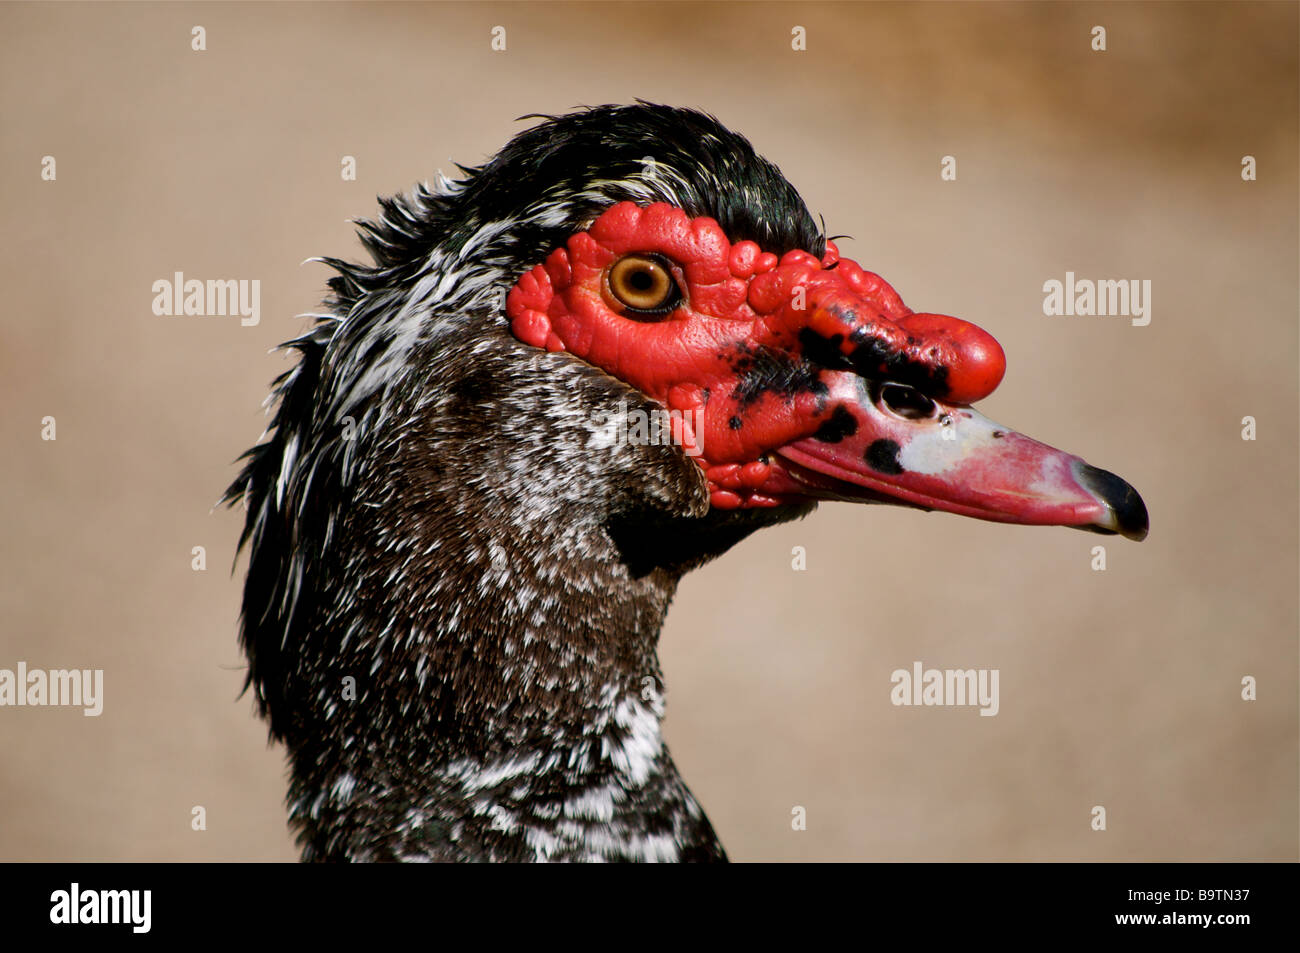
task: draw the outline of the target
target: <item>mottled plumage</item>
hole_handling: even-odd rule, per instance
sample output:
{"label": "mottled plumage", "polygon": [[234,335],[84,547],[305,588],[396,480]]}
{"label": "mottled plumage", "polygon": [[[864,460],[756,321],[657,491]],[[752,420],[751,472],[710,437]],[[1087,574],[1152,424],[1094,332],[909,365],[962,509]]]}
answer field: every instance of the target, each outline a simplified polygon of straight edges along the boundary
{"label": "mottled plumage", "polygon": [[[1140,496],[1119,478],[992,422],[969,407],[1002,380],[1005,355],[989,333],[955,317],[912,311],[881,277],[840,256],[781,173],[708,115],[646,103],[595,108],[540,121],[463,179],[382,202],[382,218],[360,225],[373,265],[323,259],[337,270],[327,312],[295,342],[300,362],[275,383],[273,425],[226,496],[247,506],[248,571],[241,617],[249,687],[291,759],[290,816],[307,860],[725,860],[724,850],[664,748],[657,638],[679,577],[762,526],[804,515],[821,499],[885,502],[1003,521],[1067,525],[1142,539],[1148,519]],[[627,412],[678,414],[680,444],[626,438]]]}
{"label": "mottled plumage", "polygon": [[[513,339],[502,311],[505,290],[536,260],[617,200],[665,201],[727,223],[734,233],[782,248],[820,246],[820,233],[792,187],[744,141],[699,112],[641,105],[586,111],[541,122],[460,181],[383,202],[383,218],[360,225],[373,266],[324,259],[338,270],[328,311],[308,333],[289,344],[302,358],[275,386],[277,408],[268,439],[254,449],[227,499],[246,501],[249,566],[243,606],[243,643],[250,659],[249,686],[292,761],[291,814],[307,859],[724,859],[723,851],[660,741],[659,629],[680,575],[759,527],[811,509],[710,514],[702,473],[678,448],[610,444],[608,416],[619,403],[654,410],[641,394],[574,357],[537,351]],[[355,700],[345,700],[346,678],[355,678]]]}

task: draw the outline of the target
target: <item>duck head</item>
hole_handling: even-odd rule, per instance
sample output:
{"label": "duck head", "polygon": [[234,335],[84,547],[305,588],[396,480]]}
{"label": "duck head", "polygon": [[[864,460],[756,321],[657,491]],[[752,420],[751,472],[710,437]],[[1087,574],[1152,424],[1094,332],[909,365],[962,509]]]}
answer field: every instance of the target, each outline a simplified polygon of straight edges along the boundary
{"label": "duck head", "polygon": [[995,389],[1005,373],[1004,352],[992,336],[970,322],[944,315],[912,312],[884,280],[840,255],[833,241],[776,255],[750,240],[731,241],[717,221],[659,201],[642,207],[628,201],[616,204],[519,279],[506,304],[515,336],[537,347],[570,353],[601,368],[667,408],[671,437],[699,462],[708,479],[711,508],[777,507],[812,498],[893,503],[1005,522],[1061,525],[1143,539],[1148,516],[1139,494],[1117,476],[990,421],[969,406]]}

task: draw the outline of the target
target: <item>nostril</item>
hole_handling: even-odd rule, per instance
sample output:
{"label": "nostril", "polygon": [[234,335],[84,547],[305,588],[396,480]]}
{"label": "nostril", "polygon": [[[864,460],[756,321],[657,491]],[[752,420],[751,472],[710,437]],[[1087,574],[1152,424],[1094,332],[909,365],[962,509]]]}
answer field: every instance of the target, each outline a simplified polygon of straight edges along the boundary
{"label": "nostril", "polygon": [[914,388],[906,385],[887,383],[881,387],[880,398],[881,404],[887,409],[899,416],[909,419],[925,419],[933,416],[936,410],[935,402]]}

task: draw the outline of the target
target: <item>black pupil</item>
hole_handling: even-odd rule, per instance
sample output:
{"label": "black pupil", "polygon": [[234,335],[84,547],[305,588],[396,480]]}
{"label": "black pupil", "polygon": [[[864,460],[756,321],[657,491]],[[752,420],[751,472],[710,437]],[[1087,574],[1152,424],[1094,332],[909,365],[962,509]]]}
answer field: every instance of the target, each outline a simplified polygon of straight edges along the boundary
{"label": "black pupil", "polygon": [[654,284],[654,277],[647,268],[643,268],[634,271],[631,275],[629,280],[632,287],[636,290],[642,292],[650,291]]}

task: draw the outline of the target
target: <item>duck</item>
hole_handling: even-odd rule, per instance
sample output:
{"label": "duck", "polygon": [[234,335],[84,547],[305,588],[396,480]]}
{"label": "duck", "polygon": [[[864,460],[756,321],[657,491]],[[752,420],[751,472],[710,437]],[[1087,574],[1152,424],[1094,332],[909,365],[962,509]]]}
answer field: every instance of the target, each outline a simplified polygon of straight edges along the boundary
{"label": "duck", "polygon": [[1066,526],[1140,541],[1149,529],[1143,498],[1122,478],[987,419],[971,406],[1001,383],[1006,355],[990,333],[958,317],[910,310],[887,281],[844,256],[780,169],[709,113],[640,100],[523,118],[532,123],[483,164],[380,201],[381,215],[356,222],[369,263],[320,258],[333,271],[325,304],[307,331],[284,345],[298,360],[271,385],[270,424],[223,498],[246,511],[239,549],[248,551],[238,635],[248,662],[246,689],[289,761],[288,819],[305,861],[722,862],[728,855],[663,743],[664,691],[656,641],[680,578],[762,528],[805,516],[823,502],[887,504],[1008,523]]}

